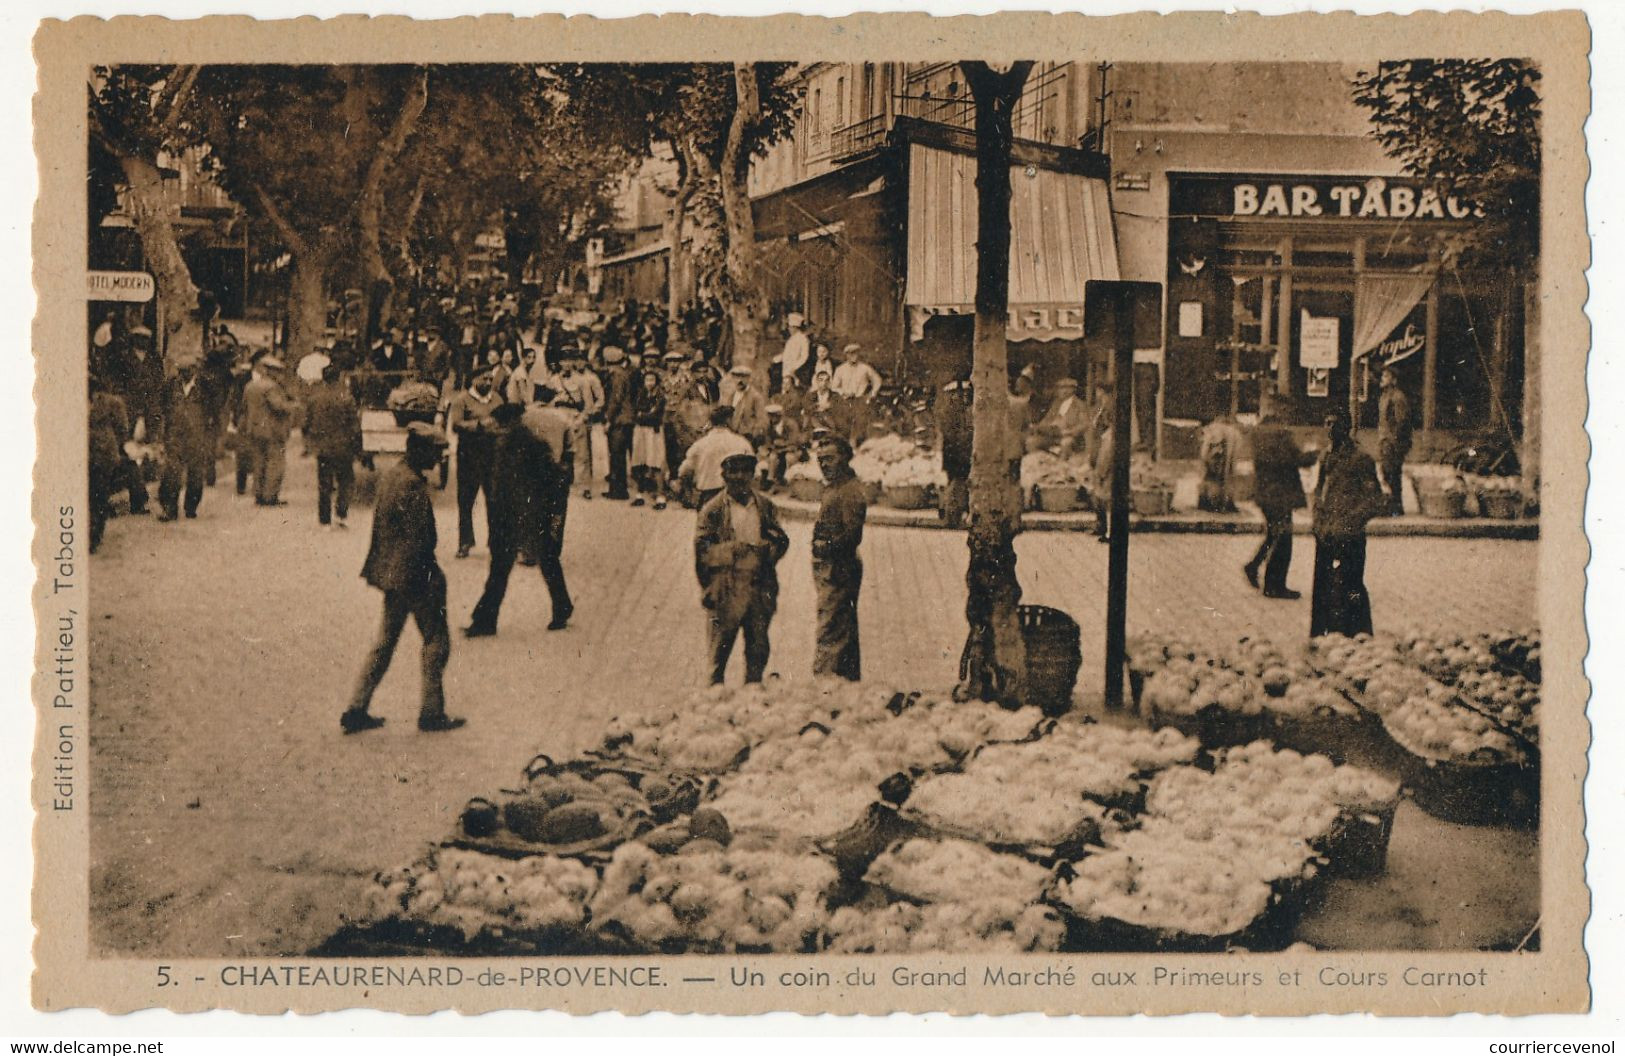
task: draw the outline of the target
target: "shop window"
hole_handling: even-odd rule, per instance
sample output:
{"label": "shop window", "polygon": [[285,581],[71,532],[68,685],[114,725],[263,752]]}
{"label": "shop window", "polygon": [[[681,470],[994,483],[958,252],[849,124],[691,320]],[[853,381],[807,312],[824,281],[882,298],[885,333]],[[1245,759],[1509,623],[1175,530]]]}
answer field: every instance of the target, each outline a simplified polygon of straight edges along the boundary
{"label": "shop window", "polygon": [[1295,247],[1293,255],[1293,266],[1308,268],[1334,268],[1350,270],[1354,267],[1354,256],[1352,250],[1323,249],[1306,247]]}

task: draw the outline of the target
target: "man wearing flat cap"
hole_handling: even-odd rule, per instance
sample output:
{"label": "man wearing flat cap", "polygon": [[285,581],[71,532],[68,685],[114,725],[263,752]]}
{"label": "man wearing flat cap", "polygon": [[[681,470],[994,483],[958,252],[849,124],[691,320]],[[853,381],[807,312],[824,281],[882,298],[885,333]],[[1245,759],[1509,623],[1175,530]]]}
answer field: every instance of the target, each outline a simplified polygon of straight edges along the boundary
{"label": "man wearing flat cap", "polygon": [[243,420],[251,457],[251,470],[254,476],[256,504],[263,507],[273,507],[287,504],[279,496],[285,472],[285,449],[298,403],[282,387],[283,362],[273,354],[258,359],[243,394]]}
{"label": "man wearing flat cap", "polygon": [[410,423],[404,460],[390,466],[379,480],[369,551],[361,573],[369,584],[384,592],[383,616],[378,639],[365,661],[352,701],[341,717],[341,729],[348,735],[380,727],[385,720],[368,713],[373,694],[387,671],[408,617],[414,619],[422,639],[422,686],[418,730],[437,733],[464,725],[465,719],[448,717],[445,710],[443,676],[451,647],[447,616],[446,578],[435,557],[437,538],[430,488],[424,474],[439,463],[446,441],[438,429],[424,422]]}
{"label": "man wearing flat cap", "polygon": [[775,566],[788,550],[789,541],[771,504],[752,487],[757,464],[754,454],[736,453],[722,459],[723,490],[702,507],[697,518],[695,541],[696,574],[702,591],[702,604],[709,614],[710,684],[722,684],[735,641],[743,632],[746,683],[762,682],[770,655],[769,627],[776,608],[779,585]]}
{"label": "man wearing flat cap", "polygon": [[199,376],[201,357],[194,353],[187,353],[175,359],[176,375],[167,385],[162,416],[164,453],[159,491],[160,521],[174,521],[179,513],[180,496],[184,485],[184,511],[187,518],[196,518],[214,452],[214,442],[209,395]]}

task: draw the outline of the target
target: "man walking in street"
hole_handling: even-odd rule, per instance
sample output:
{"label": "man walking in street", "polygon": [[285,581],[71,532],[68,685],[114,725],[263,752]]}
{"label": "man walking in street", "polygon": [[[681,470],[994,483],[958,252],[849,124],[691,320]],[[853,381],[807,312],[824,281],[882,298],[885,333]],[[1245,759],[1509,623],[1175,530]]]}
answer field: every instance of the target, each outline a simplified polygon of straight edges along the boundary
{"label": "man walking in street", "polygon": [[1410,401],[1400,385],[1395,367],[1386,366],[1381,373],[1381,394],[1379,402],[1379,452],[1382,483],[1388,496],[1387,513],[1392,516],[1403,516],[1403,464],[1411,446],[1412,430]]}
{"label": "man walking in street", "polygon": [[730,429],[733,411],[730,406],[724,404],[713,408],[710,414],[710,430],[690,447],[678,471],[678,478],[685,485],[691,486],[697,494],[697,505],[701,509],[724,489],[723,463],[728,457],[739,454],[753,454],[751,442]]}
{"label": "man walking in street", "polygon": [[1292,525],[1293,511],[1307,505],[1299,469],[1314,463],[1319,453],[1313,450],[1302,451],[1282,423],[1285,410],[1279,399],[1265,399],[1259,425],[1252,433],[1252,444],[1256,499],[1265,520],[1265,537],[1253,557],[1243,568],[1247,579],[1254,588],[1260,587],[1259,574],[1263,572],[1262,588],[1265,597],[1296,600],[1301,594],[1285,586],[1293,552]]}
{"label": "man walking in street", "polygon": [[778,521],[773,505],[753,489],[756,456],[739,452],[722,460],[725,489],[700,508],[695,539],[696,572],[702,592],[702,603],[709,613],[710,683],[722,684],[735,640],[743,631],[746,683],[761,683],[770,657],[769,627],[776,608],[778,585],[776,565],[788,550],[789,540]]}
{"label": "man walking in street", "polygon": [[446,716],[442,680],[450,650],[445,576],[434,557],[437,539],[430,489],[424,474],[438,464],[446,442],[440,432],[428,423],[415,422],[409,425],[405,459],[386,470],[379,483],[370,547],[361,575],[384,594],[383,616],[378,639],[367,657],[350,707],[341,715],[341,728],[347,735],[380,727],[385,721],[369,713],[370,701],[389,666],[408,616],[414,620],[422,637],[422,692],[418,728],[425,733],[461,728],[466,720]]}
{"label": "man walking in street", "polygon": [[274,355],[266,355],[259,360],[244,390],[243,403],[244,423],[252,456],[256,504],[263,507],[287,505],[279,496],[285,472],[285,446],[291,431],[292,417],[299,404],[282,387],[283,362]]}
{"label": "man walking in street", "polygon": [[339,528],[347,528],[347,517],[354,478],[354,460],[361,452],[361,428],[358,406],[348,387],[341,381],[339,369],[331,364],[323,369],[322,381],[308,400],[304,430],[305,437],[316,458],[318,494],[317,509],[319,523],[324,526],[332,525],[336,499],[336,523]]}
{"label": "man walking in street", "polygon": [[188,352],[175,360],[177,375],[167,385],[162,418],[164,447],[163,466],[159,489],[160,521],[173,522],[179,514],[180,496],[184,486],[184,512],[188,519],[196,518],[214,452],[214,436],[210,424],[210,402],[206,386],[198,375],[200,356]]}
{"label": "man walking in street", "polygon": [[574,607],[563,574],[561,557],[572,472],[570,432],[574,426],[568,411],[548,405],[556,394],[544,384],[536,387],[537,402],[526,409],[509,403],[497,408],[493,422],[500,431],[495,443],[489,504],[490,512],[490,562],[486,583],[463,634],[470,638],[496,635],[499,614],[513,566],[521,549],[534,547],[553,608],[548,630],[565,629]]}
{"label": "man walking in street", "polygon": [[483,491],[486,497],[488,523],[490,518],[490,479],[492,456],[496,434],[492,422],[492,414],[501,401],[492,388],[492,371],[487,367],[476,371],[468,388],[454,399],[448,412],[448,422],[457,439],[456,464],[459,536],[456,558],[466,558],[474,545],[473,508],[475,498]]}
{"label": "man walking in street", "polygon": [[630,496],[628,485],[629,465],[635,421],[633,385],[636,379],[626,366],[624,353],[619,347],[609,346],[604,351],[603,391],[604,395],[603,413],[606,426],[609,463],[607,475],[607,489],[603,495],[613,500],[627,500]]}
{"label": "man walking in street", "polygon": [[863,569],[858,552],[863,536],[867,507],[867,494],[850,466],[853,450],[843,438],[831,435],[820,446],[817,457],[825,482],[820,509],[812,533],[812,565],[817,601],[817,623],[814,665],[814,675],[832,675],[856,682],[861,676],[858,605]]}

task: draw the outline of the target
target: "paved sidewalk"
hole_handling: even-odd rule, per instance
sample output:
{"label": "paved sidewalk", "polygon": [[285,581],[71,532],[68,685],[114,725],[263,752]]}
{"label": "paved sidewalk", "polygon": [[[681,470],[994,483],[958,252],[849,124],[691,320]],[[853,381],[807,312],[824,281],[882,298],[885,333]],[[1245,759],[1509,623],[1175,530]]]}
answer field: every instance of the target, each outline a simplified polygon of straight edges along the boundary
{"label": "paved sidewalk", "polygon": [[[433,737],[415,732],[418,635],[409,628],[374,705],[389,725],[360,737],[340,737],[337,723],[380,615],[379,595],[359,579],[371,509],[355,510],[349,532],[322,532],[315,523],[313,462],[293,457],[284,507],[265,510],[223,488],[208,489],[198,520],[159,525],[151,518],[116,518],[92,566],[91,942],[100,951],[137,956],[301,953],[331,932],[374,868],[409,859],[450,829],[467,798],[513,784],[531,753],[570,754],[597,743],[609,715],[669,705],[703,681],[703,620],[692,565],[692,514],[677,508],[657,513],[599,499],[571,506],[565,562],[578,610],[569,630],[548,634],[546,594],[534,569],[516,568],[498,637],[470,642],[456,635],[447,677],[449,708],[471,720],[465,729]],[[875,526],[864,543],[864,670],[872,677],[899,685],[945,686],[954,679],[964,631],[964,539],[956,533]],[[1521,625],[1534,620],[1537,544],[1487,539],[1379,538],[1370,542],[1369,579],[1380,627],[1424,624],[1473,631]],[[1171,627],[1199,636],[1267,635],[1296,642],[1307,632],[1308,602],[1268,601],[1246,587],[1239,569],[1257,542],[1243,536],[1168,534],[1132,538],[1130,627]],[[1034,532],[1017,540],[1026,599],[1067,609],[1084,627],[1084,691],[1098,690],[1107,549],[1085,535]],[[792,523],[771,668],[786,678],[809,677],[813,642],[808,524]],[[483,513],[476,511],[479,544],[468,560],[454,561],[455,509],[448,491],[437,496],[441,560],[449,573],[452,627],[464,625],[487,570]],[[1308,592],[1313,546],[1302,540],[1289,584]],[[1514,860],[1527,849],[1517,843],[1494,853]]]}

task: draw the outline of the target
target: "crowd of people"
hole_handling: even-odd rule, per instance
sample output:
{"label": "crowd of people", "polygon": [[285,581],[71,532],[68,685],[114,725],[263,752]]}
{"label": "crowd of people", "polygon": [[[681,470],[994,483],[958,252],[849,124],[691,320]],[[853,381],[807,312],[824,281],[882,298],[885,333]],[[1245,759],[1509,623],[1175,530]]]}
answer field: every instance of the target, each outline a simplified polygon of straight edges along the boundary
{"label": "crowd of people", "polygon": [[[297,427],[316,466],[318,523],[346,526],[358,461],[371,461],[363,445],[362,408],[388,411],[405,433],[405,457],[379,475],[365,579],[384,593],[382,628],[340,725],[349,734],[382,724],[368,709],[409,616],[424,636],[422,730],[455,729],[463,721],[447,716],[440,679],[451,650],[444,577],[437,561],[430,479],[445,487],[455,461],[459,560],[477,545],[474,503],[483,496],[490,569],[464,635],[493,636],[514,564],[539,567],[553,607],[549,631],[566,628],[574,611],[561,560],[568,503],[597,497],[661,511],[674,502],[696,509],[695,567],[708,620],[711,679],[722,682],[735,642],[743,636],[746,681],[763,678],[779,588],[775,568],[789,544],[765,493],[782,484],[788,463],[815,458],[825,483],[811,544],[817,609],[815,672],[857,680],[861,671],[857,610],[867,494],[850,467],[855,443],[878,432],[912,433],[940,451],[947,479],[942,513],[953,524],[964,519],[971,454],[971,385],[961,378],[924,397],[888,384],[855,341],[842,343],[839,362],[796,312],[784,317],[784,345],[762,368],[728,361],[711,312],[690,311],[673,327],[655,307],[626,302],[609,314],[535,307],[528,325],[513,294],[475,290],[424,298],[362,350],[338,333],[300,357],[294,377],[272,349],[243,347],[225,326],[205,325],[201,348],[159,353],[150,328],[108,314],[91,337],[89,430],[92,551],[100,545],[115,491],[127,491],[130,514],[148,513],[148,482],[158,481],[159,521],[194,518],[223,456],[235,453],[235,490],[265,507],[280,506],[288,440]],[[1297,598],[1285,584],[1292,553],[1292,511],[1308,504],[1298,470],[1321,463],[1313,519],[1316,548],[1312,633],[1370,631],[1372,619],[1363,581],[1366,522],[1398,508],[1399,474],[1408,437],[1407,412],[1389,371],[1382,406],[1382,486],[1373,460],[1353,445],[1347,417],[1328,418],[1328,450],[1302,450],[1282,423],[1281,401],[1266,399],[1250,441],[1266,535],[1244,573],[1268,598]],[[1016,375],[1010,388],[1012,473],[1026,452],[1041,450],[1093,467],[1096,481],[1108,480],[1113,450],[1111,385],[1098,382],[1086,398],[1073,378],[1057,378],[1037,412],[1034,371]],[[1228,493],[1205,487],[1230,473],[1241,433],[1221,421],[1203,435],[1204,503],[1229,504]],[[1097,503],[1099,538],[1109,536],[1105,503]]]}

